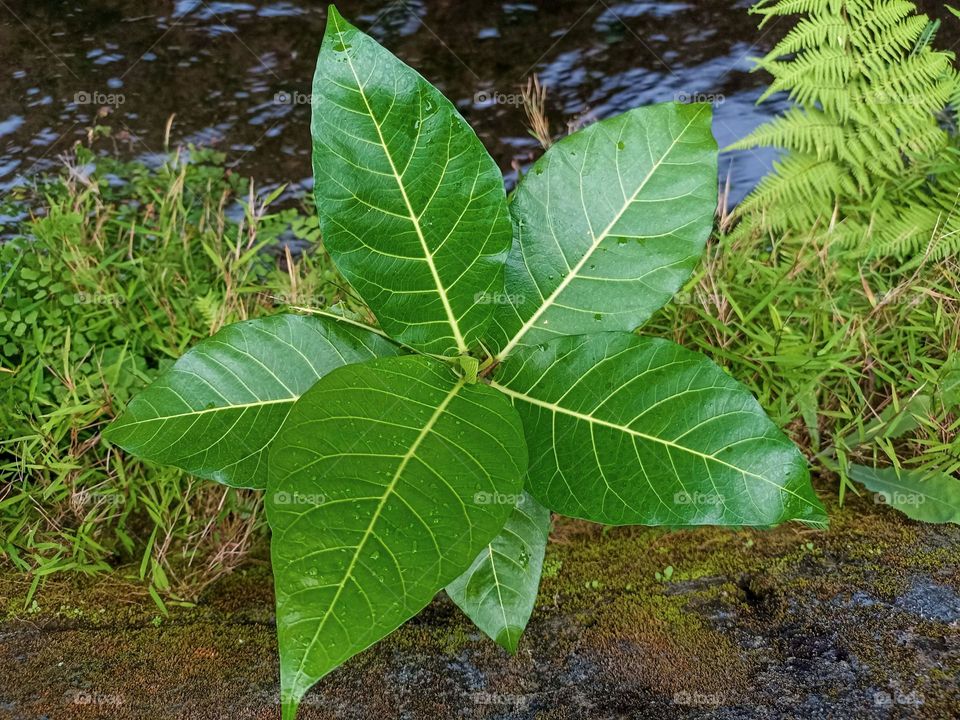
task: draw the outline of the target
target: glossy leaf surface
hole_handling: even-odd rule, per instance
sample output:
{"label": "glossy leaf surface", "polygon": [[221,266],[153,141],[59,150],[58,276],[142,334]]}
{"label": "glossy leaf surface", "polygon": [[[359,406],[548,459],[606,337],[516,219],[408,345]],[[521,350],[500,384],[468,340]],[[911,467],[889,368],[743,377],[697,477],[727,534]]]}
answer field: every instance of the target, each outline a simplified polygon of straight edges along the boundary
{"label": "glossy leaf surface", "polygon": [[550,512],[536,501],[529,493],[524,492],[517,496],[489,497],[490,503],[515,499],[515,507],[502,531],[477,557],[469,569],[446,588],[447,594],[481,630],[510,653],[514,653],[532,612],[537,595],[550,526]]}
{"label": "glossy leaf surface", "polygon": [[527,487],[548,508],[562,514],[614,525],[629,524],[688,526],[705,524],[767,526],[794,519],[823,524],[826,515],[811,487],[805,458],[768,418],[750,392],[705,357],[665,340],[640,337],[625,332],[556,339],[542,347],[518,350],[504,362],[493,385],[511,397],[523,421],[531,456]]}
{"label": "glossy leaf surface", "polygon": [[322,376],[343,365],[398,354],[398,347],[375,332],[350,324],[310,316],[282,315],[228,325],[190,350],[130,403],[122,415],[107,429],[106,438],[139,457],[179,467],[195,475],[237,487],[262,488],[267,485],[266,451],[296,400]]}
{"label": "glossy leaf surface", "polygon": [[328,375],[300,399],[271,450],[267,510],[273,534],[272,546],[285,717],[291,717],[300,698],[317,680],[418,613],[440,589],[465,571],[506,522],[512,506],[485,502],[485,496],[519,494],[526,465],[526,448],[518,416],[505,396],[482,384],[468,384],[443,363],[426,357],[399,357],[344,367]]}
{"label": "glossy leaf surface", "polygon": [[314,82],[312,134],[314,145],[315,195],[326,247],[341,271],[376,314],[382,328],[394,339],[418,350],[434,354],[460,354],[477,343],[490,323],[494,298],[503,291],[503,263],[510,246],[512,234],[501,172],[473,132],[448,99],[414,71],[331,9]]}
{"label": "glossy leaf surface", "polygon": [[717,146],[712,134],[710,105],[666,103],[637,109],[590,126],[557,143],[529,170],[510,202],[516,238],[507,262],[504,301],[498,305],[490,332],[491,343],[503,358],[515,347],[532,346],[559,336],[636,329],[679,290],[699,261],[712,227],[717,203]]}

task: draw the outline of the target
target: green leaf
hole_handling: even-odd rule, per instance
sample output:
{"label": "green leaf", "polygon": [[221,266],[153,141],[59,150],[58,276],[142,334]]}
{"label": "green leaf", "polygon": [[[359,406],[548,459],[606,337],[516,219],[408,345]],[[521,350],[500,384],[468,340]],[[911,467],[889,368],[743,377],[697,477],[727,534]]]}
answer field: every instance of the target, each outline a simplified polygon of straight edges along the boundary
{"label": "green leaf", "polygon": [[717,146],[711,132],[711,106],[669,103],[640,108],[591,126],[555,144],[533,167],[516,190],[511,206],[517,237],[507,261],[505,302],[498,305],[489,337],[502,359],[516,347],[533,346],[558,336],[636,329],[677,292],[696,266],[710,233],[717,204]]}
{"label": "green leaf", "polygon": [[793,519],[820,524],[826,522],[825,512],[812,490],[805,458],[764,413],[749,391],[704,357],[665,340],[618,332],[557,339],[543,346],[515,351],[501,366],[492,385],[511,397],[524,423],[530,455],[527,489],[553,512],[613,525],[632,524],[685,526],[706,524],[767,526]]}
{"label": "green leaf", "polygon": [[448,365],[430,358],[410,356],[348,366],[331,373],[306,393],[296,405],[271,450],[266,512],[273,532],[272,557],[275,578],[284,716],[292,718],[299,700],[315,682],[349,658],[379,640],[427,605],[436,593],[464,571],[505,524],[512,506],[477,502],[482,496],[520,493],[526,465],[526,448],[519,419],[507,399],[487,386],[458,379]]}
{"label": "green leaf", "polygon": [[945,409],[950,410],[956,407],[960,406],[960,357],[955,356],[946,362],[942,369],[938,384],[937,391],[941,404]]}
{"label": "green leaf", "polygon": [[879,504],[887,504],[902,512],[912,519],[932,523],[951,523],[960,524],[960,480],[944,473],[929,473],[891,468],[874,468],[853,463],[849,468],[849,476],[875,493],[874,500]]}
{"label": "green leaf", "polygon": [[502,531],[477,557],[466,572],[447,586],[446,593],[481,630],[510,653],[514,653],[534,607],[541,575],[545,550],[550,527],[550,512],[536,501],[529,493],[524,492],[518,496],[486,496],[488,502],[511,502],[516,506]]}
{"label": "green leaf", "polygon": [[503,293],[503,262],[510,247],[512,235],[502,176],[497,166],[454,106],[419,74],[347,22],[331,7],[313,87],[313,122],[315,194],[326,247],[339,268],[375,313],[383,330],[407,346],[432,354],[461,354],[480,340],[490,321],[494,306],[489,299]]}
{"label": "green leaf", "polygon": [[879,417],[875,418],[860,430],[852,432],[843,440],[849,444],[856,436],[856,444],[864,444],[879,439],[897,439],[919,427],[923,418],[929,417],[933,400],[929,395],[921,394],[916,394],[898,404],[890,404],[881,412]]}
{"label": "green leaf", "polygon": [[264,488],[267,484],[266,451],[297,399],[322,376],[340,366],[398,354],[398,348],[383,337],[360,326],[313,317],[283,315],[228,325],[211,337],[200,342],[130,402],[125,411],[104,433],[107,439],[139,457],[179,467],[195,475],[236,487]]}

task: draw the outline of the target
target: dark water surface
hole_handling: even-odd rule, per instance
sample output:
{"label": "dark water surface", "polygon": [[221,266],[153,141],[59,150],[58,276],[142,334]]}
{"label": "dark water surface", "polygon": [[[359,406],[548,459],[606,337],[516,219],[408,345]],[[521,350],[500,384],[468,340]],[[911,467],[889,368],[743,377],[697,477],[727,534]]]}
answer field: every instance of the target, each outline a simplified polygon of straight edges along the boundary
{"label": "dark water surface", "polygon": [[[293,193],[310,188],[309,85],[325,22],[326,4],[299,0],[221,2],[198,0],[96,0],[86,1],[0,0],[0,191],[38,169],[52,166],[97,121],[113,128],[115,149],[122,155],[149,158],[163,152],[166,120],[176,112],[170,142],[203,144],[225,151],[232,166],[268,186],[289,182]],[[524,114],[515,101],[521,85],[535,72],[549,88],[548,110],[556,133],[569,122],[604,118],[642,104],[678,99],[707,99],[715,102],[715,133],[722,147],[742,136],[785,105],[782,99],[754,107],[766,79],[750,72],[750,57],[761,54],[789,28],[785,21],[757,31],[757,17],[746,14],[750,1],[629,2],[578,0],[555,2],[497,2],[490,0],[340,0],[341,12],[426,76],[454,100],[484,140],[510,181],[514,162],[527,163],[537,146],[526,132]],[[770,153],[727,154],[721,172],[731,177],[734,198],[743,195],[771,163]]]}

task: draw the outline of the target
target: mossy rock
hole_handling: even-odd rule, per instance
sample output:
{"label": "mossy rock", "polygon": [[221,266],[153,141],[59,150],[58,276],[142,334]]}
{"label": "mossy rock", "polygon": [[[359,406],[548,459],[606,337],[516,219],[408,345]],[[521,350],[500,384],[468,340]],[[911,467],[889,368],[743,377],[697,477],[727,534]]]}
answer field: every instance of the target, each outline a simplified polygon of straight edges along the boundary
{"label": "mossy rock", "polygon": [[[960,718],[960,527],[918,525],[887,509],[856,500],[841,511],[835,508],[828,533],[792,526],[770,531],[608,529],[569,520],[556,523],[537,609],[516,656],[510,657],[475,630],[444,596],[401,629],[324,680],[305,698],[302,719],[366,720],[370,718],[540,720],[595,718]],[[195,608],[176,608],[160,620],[149,600],[135,600],[114,580],[47,583],[30,612],[22,610],[28,582],[8,570],[0,579],[5,619],[0,628],[0,716],[21,719],[125,718],[234,720],[279,718],[276,653],[270,573],[262,564],[236,573],[212,585]]]}

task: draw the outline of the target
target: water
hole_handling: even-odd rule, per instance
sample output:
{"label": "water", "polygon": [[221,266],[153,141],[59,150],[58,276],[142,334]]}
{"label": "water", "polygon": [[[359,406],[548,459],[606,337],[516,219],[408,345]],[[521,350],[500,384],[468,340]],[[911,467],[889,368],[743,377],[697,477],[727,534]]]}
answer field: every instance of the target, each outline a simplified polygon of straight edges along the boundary
{"label": "water", "polygon": [[[194,143],[221,149],[238,172],[255,177],[266,188],[290,182],[288,193],[299,194],[310,188],[309,93],[314,63],[325,24],[326,4],[298,0],[267,0],[252,2],[101,0],[95,3],[30,0],[2,0],[0,14],[0,191],[41,168],[49,168],[96,123],[112,127],[113,136],[97,146],[118,154],[150,160],[163,154],[165,125],[174,112],[170,145]],[[750,72],[752,56],[760,55],[788,29],[786,20],[759,31],[745,1],[631,2],[600,0],[501,3],[488,0],[341,0],[340,11],[421,72],[455,101],[502,167],[509,183],[538,150],[516,101],[520,86],[535,72],[549,88],[547,107],[555,132],[571,123],[603,118],[642,104],[678,99],[707,99],[716,103],[714,131],[721,146],[735,141],[785,105],[785,99],[754,106],[764,86],[764,75]],[[770,166],[771,152],[725,154],[720,172],[731,179],[734,199],[743,195]]]}

